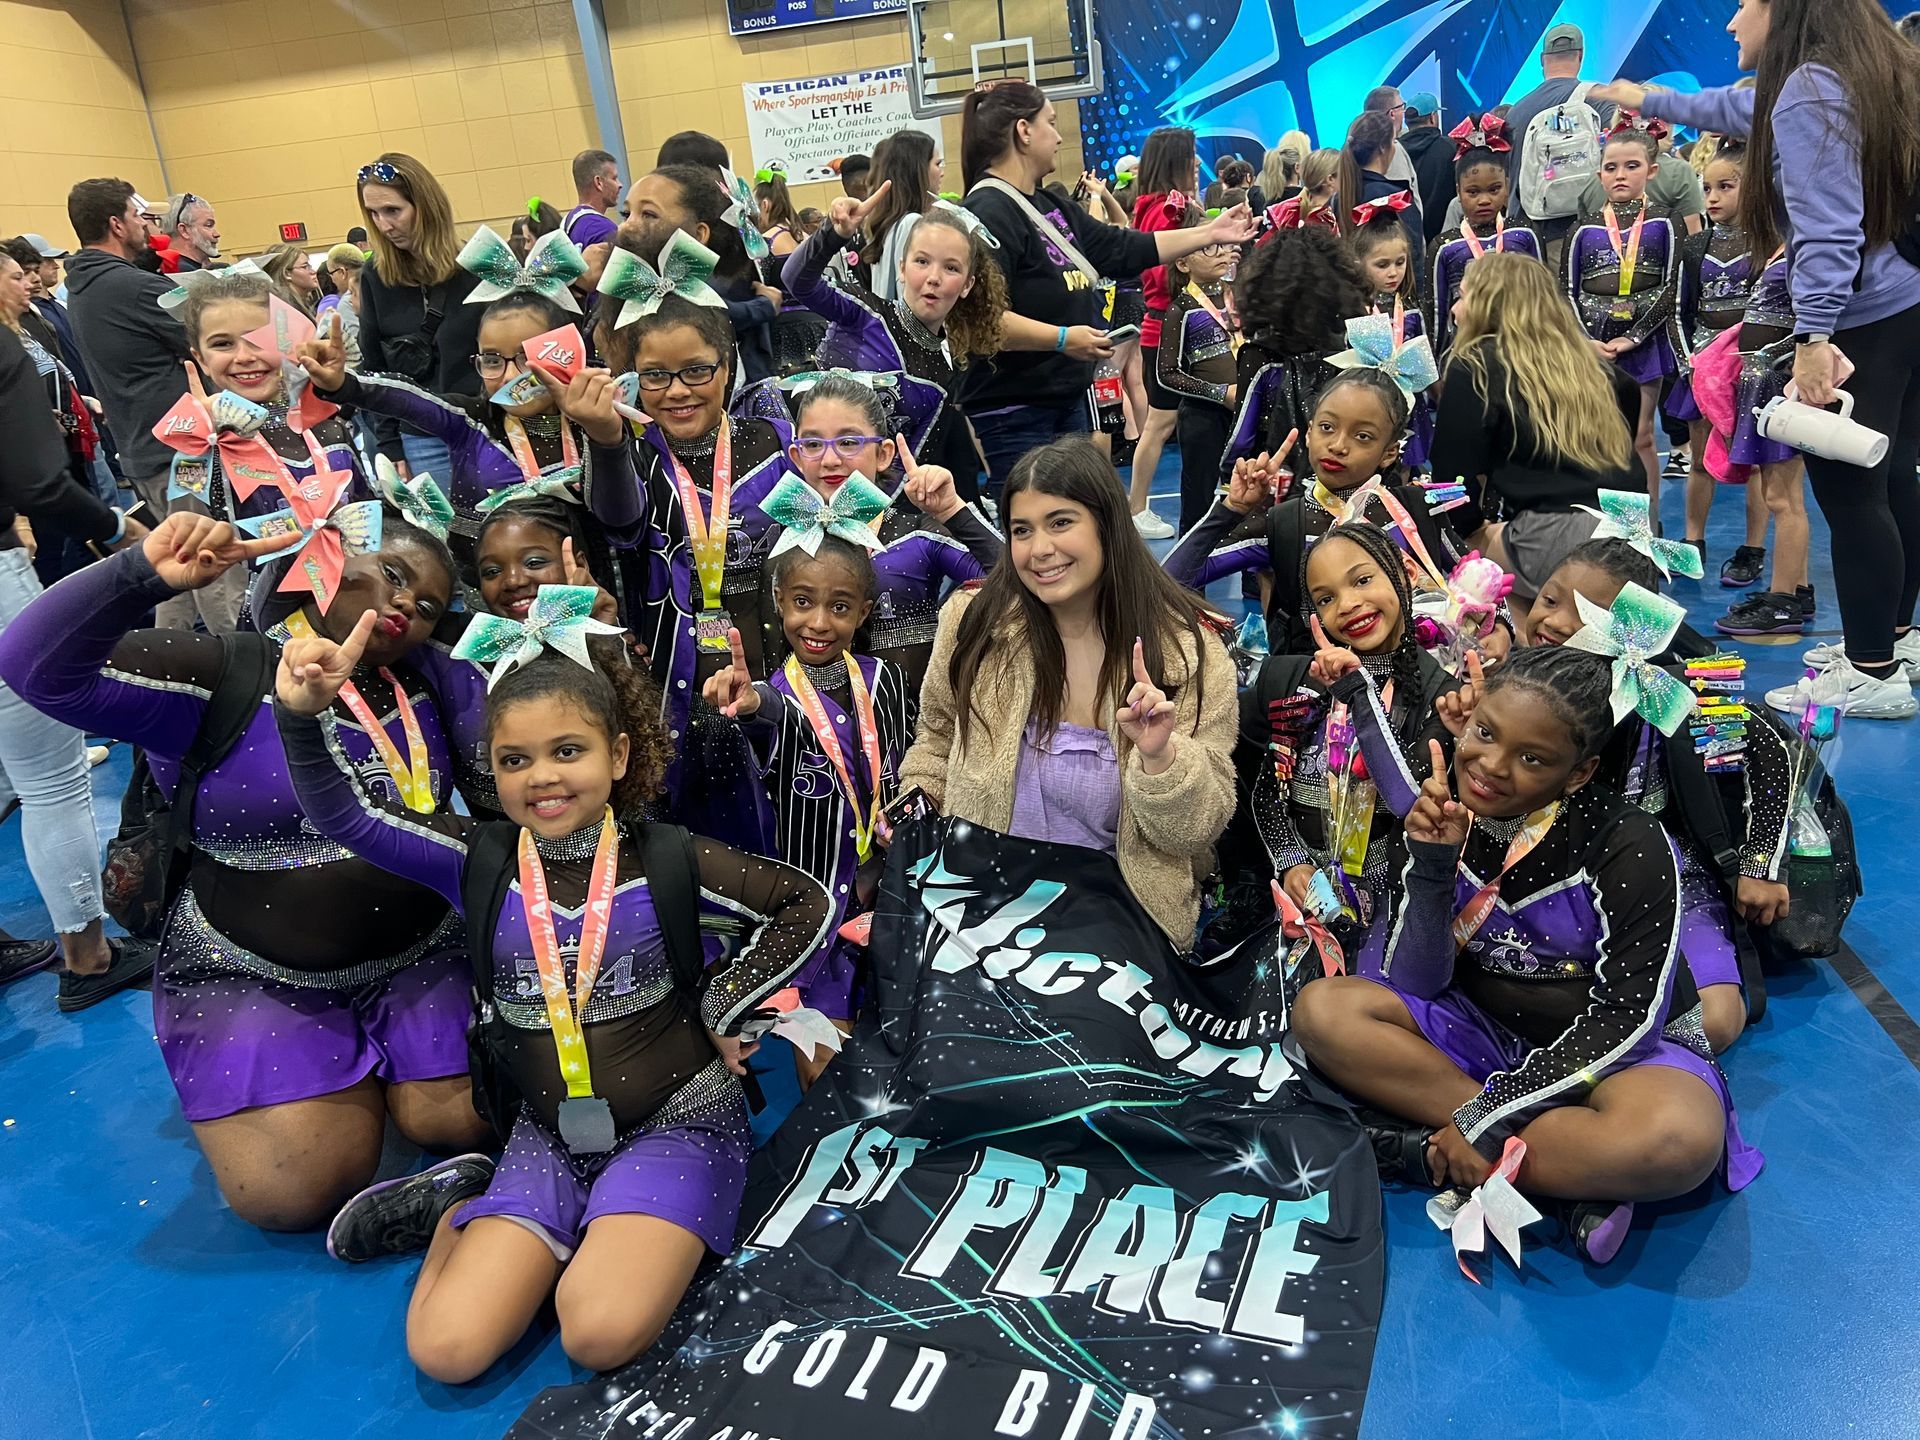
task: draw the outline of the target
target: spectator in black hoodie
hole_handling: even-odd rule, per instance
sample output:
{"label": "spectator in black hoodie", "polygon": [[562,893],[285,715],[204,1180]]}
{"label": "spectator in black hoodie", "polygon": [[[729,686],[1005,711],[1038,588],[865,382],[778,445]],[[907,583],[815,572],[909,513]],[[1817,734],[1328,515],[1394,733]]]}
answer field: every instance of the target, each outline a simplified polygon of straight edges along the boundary
{"label": "spectator in black hoodie", "polygon": [[1401,146],[1412,162],[1423,219],[1424,236],[1429,246],[1444,229],[1449,202],[1454,198],[1453,144],[1440,125],[1440,107],[1436,96],[1430,92],[1416,92],[1406,100],[1405,129],[1400,139]]}

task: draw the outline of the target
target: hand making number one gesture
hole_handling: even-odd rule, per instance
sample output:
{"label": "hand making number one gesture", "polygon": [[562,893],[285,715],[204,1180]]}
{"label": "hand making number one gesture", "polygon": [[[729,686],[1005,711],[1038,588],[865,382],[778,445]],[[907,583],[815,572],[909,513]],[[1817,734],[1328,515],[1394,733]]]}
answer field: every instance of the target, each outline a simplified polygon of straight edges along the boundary
{"label": "hand making number one gesture", "polygon": [[862,224],[879,205],[892,186],[890,180],[882,182],[864,201],[847,196],[836,197],[830,204],[827,215],[828,222],[841,238],[851,240],[858,233]]}
{"label": "hand making number one gesture", "polygon": [[324,392],[336,391],[344,384],[347,360],[340,314],[336,308],[329,316],[326,329],[300,345],[294,356],[318,389]]}
{"label": "hand making number one gesture", "polygon": [[1465,660],[1465,675],[1457,689],[1442,694],[1435,701],[1435,712],[1447,730],[1457,739],[1463,735],[1485,688],[1484,670],[1478,650],[1468,649]]}
{"label": "hand making number one gesture", "polygon": [[232,525],[205,515],[182,511],[169,516],[141,539],[144,555],[161,579],[178,592],[203,588],[234,565],[298,545],[304,537],[297,532],[254,539],[243,539]]}
{"label": "hand making number one gesture", "polygon": [[702,695],[707,704],[729,718],[744,719],[758,712],[761,702],[746,662],[740,630],[731,627],[728,632],[730,663],[712,675],[703,685]]}
{"label": "hand making number one gesture", "polygon": [[1409,841],[1445,846],[1457,851],[1464,845],[1474,818],[1473,813],[1453,797],[1450,773],[1442,747],[1437,740],[1429,740],[1431,772],[1403,823],[1404,832]]}
{"label": "hand making number one gesture", "polygon": [[281,703],[296,714],[317,715],[329,708],[358,665],[380,613],[371,609],[364,612],[346,639],[338,643],[322,635],[292,636],[283,647],[276,677],[276,695]]}
{"label": "hand making number one gesture", "polygon": [[914,456],[904,434],[896,434],[896,444],[905,475],[904,487],[908,498],[916,507],[936,521],[943,523],[964,507],[956,489],[954,476],[947,468],[936,465],[922,465]]}
{"label": "hand making number one gesture", "polygon": [[1145,664],[1143,640],[1136,639],[1133,654],[1134,682],[1118,715],[1120,730],[1138,751],[1148,774],[1163,773],[1172,763],[1169,747],[1175,728],[1176,706],[1150,677]]}

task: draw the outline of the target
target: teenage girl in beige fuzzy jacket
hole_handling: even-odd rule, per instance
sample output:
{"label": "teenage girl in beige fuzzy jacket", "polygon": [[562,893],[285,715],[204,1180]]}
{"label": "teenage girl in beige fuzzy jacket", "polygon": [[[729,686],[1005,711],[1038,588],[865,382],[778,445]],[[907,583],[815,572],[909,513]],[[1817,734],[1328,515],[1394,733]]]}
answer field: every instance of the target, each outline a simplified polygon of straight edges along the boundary
{"label": "teenage girl in beige fuzzy jacket", "polygon": [[1012,835],[1084,846],[1115,855],[1130,890],[1181,951],[1192,948],[1203,879],[1212,868],[1213,848],[1235,806],[1236,679],[1222,640],[1201,621],[1203,602],[1165,574],[1131,524],[1127,496],[1109,462],[1085,439],[1067,438],[1032,451],[1015,465],[1003,492],[1001,518],[1008,550],[977,593],[960,592],[945,606],[922,692],[918,737],[901,766],[902,789],[918,785],[940,811]]}

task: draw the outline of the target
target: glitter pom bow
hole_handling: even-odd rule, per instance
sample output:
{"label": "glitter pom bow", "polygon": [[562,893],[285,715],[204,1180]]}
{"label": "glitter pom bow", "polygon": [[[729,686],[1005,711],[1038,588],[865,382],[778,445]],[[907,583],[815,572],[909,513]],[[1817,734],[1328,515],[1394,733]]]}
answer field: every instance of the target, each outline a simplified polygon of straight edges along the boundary
{"label": "glitter pom bow", "polygon": [[[238,526],[253,536],[267,538],[299,533],[305,537],[278,589],[282,591],[311,590],[323,614],[327,612],[338,592],[346,558],[379,550],[382,536],[381,506],[376,500],[339,504],[353,478],[349,471],[321,471],[287,490],[288,507],[264,516],[239,519]],[[256,564],[278,557],[257,556]]]}
{"label": "glitter pom bow", "polygon": [[517,260],[507,242],[488,226],[480,225],[458,254],[458,264],[480,279],[467,298],[468,303],[488,303],[515,292],[532,291],[577,314],[581,311],[569,288],[587,273],[587,265],[580,252],[563,231],[556,230],[540,237],[533,245],[524,264]]}
{"label": "glitter pom bow", "polygon": [[770,551],[769,559],[797,546],[810,556],[816,554],[823,539],[829,534],[870,550],[879,550],[882,544],[871,523],[887,509],[891,501],[869,479],[856,472],[841,484],[831,501],[825,501],[805,482],[793,474],[783,478],[760,504],[762,511],[786,529]]}
{"label": "glitter pom bow", "polygon": [[545,649],[552,649],[590,670],[596,667],[585,642],[592,635],[620,635],[622,629],[593,619],[591,613],[599,592],[592,586],[543,585],[538,589],[524,622],[489,614],[476,614],[451,651],[454,657],[490,667],[489,689],[514,668],[535,660]]}
{"label": "glitter pom bow", "polygon": [[180,272],[173,277],[176,282],[175,287],[159,297],[156,303],[170,313],[177,312],[185,303],[194,289],[203,284],[209,283],[216,277],[224,278],[242,275],[257,275],[266,280],[265,272],[251,259],[244,259],[220,269],[201,269]]}
{"label": "glitter pom bow", "polygon": [[721,217],[724,222],[735,227],[750,258],[756,261],[766,258],[771,252],[769,243],[761,233],[757,223],[759,204],[748,181],[727,169],[722,169],[722,187],[732,202]]}
{"label": "glitter pom bow", "polygon": [[1599,518],[1600,522],[1591,539],[1619,538],[1653,561],[1669,579],[1675,571],[1694,580],[1703,578],[1704,568],[1700,553],[1693,545],[1653,535],[1650,516],[1650,499],[1645,493],[1602,490],[1598,492],[1599,508],[1584,506],[1574,507]]}
{"label": "glitter pom bow", "polygon": [[1667,125],[1657,118],[1642,118],[1638,112],[1621,110],[1615,124],[1606,132],[1606,139],[1610,141],[1616,137],[1637,132],[1645,134],[1656,142],[1666,137],[1669,132]]}
{"label": "glitter pom bow", "polygon": [[1385,371],[1410,398],[1434,384],[1438,378],[1437,366],[1428,340],[1422,335],[1407,341],[1404,334],[1404,320],[1397,302],[1394,315],[1374,314],[1351,319],[1346,322],[1348,349],[1328,357],[1328,363],[1340,368],[1377,368]]}
{"label": "glitter pom bow", "polygon": [[408,522],[444,540],[448,537],[455,517],[454,508],[444,492],[430,474],[423,473],[410,480],[402,479],[393,463],[383,455],[375,455],[376,483],[383,497],[398,510]]}
{"label": "glitter pom bow", "polygon": [[585,504],[580,488],[583,475],[582,466],[557,466],[534,477],[493,490],[476,504],[475,509],[483,514],[507,504],[539,498],[549,498],[575,505]]}
{"label": "glitter pom bow", "polygon": [[598,287],[600,293],[624,302],[614,324],[618,329],[658,310],[668,296],[675,295],[700,305],[724,309],[725,300],[707,283],[720,257],[683,231],[675,231],[660,250],[658,270],[631,252],[616,246],[611,250]]}
{"label": "glitter pom bow", "polygon": [[1671,736],[1695,709],[1695,696],[1686,686],[1651,660],[1669,646],[1686,613],[1681,605],[1629,581],[1607,610],[1576,592],[1575,598],[1584,626],[1565,642],[1568,646],[1610,658],[1613,667],[1612,710],[1616,723],[1635,711],[1664,734]]}
{"label": "glitter pom bow", "polygon": [[1455,157],[1456,161],[1473,149],[1484,149],[1497,153],[1510,153],[1511,147],[1507,122],[1501,117],[1490,113],[1477,119],[1470,115],[1452,130],[1448,132],[1448,137],[1456,142]]}
{"label": "glitter pom bow", "polygon": [[1396,215],[1410,208],[1413,202],[1410,190],[1402,190],[1375,200],[1361,202],[1353,207],[1351,217],[1355,226],[1365,226],[1377,217],[1390,214]]}

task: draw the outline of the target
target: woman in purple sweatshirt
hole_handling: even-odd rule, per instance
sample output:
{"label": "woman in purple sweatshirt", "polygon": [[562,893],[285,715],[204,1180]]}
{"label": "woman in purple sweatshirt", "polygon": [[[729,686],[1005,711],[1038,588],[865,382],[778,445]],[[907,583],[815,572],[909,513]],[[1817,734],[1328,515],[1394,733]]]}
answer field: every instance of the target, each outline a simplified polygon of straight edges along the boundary
{"label": "woman in purple sweatshirt", "polygon": [[[1920,637],[1911,626],[1920,584],[1920,333],[1920,271],[1901,254],[1920,170],[1920,53],[1903,41],[1876,0],[1744,0],[1727,26],[1739,46],[1739,68],[1758,72],[1753,89],[1720,88],[1689,95],[1619,81],[1592,93],[1648,115],[1750,140],[1739,220],[1763,258],[1784,241],[1788,257],[1796,339],[1793,375],[1802,400],[1822,406],[1834,399],[1838,349],[1855,367],[1845,387],[1855,399],[1854,420],[1893,440],[1880,465],[1861,467],[1807,455],[1814,495],[1847,559],[1834,567],[1845,644],[1817,646],[1806,654],[1810,665],[1839,668],[1849,715],[1901,720],[1917,712],[1909,676],[1920,671]],[[1785,710],[1793,697],[1791,687],[1768,693],[1768,703]]]}

